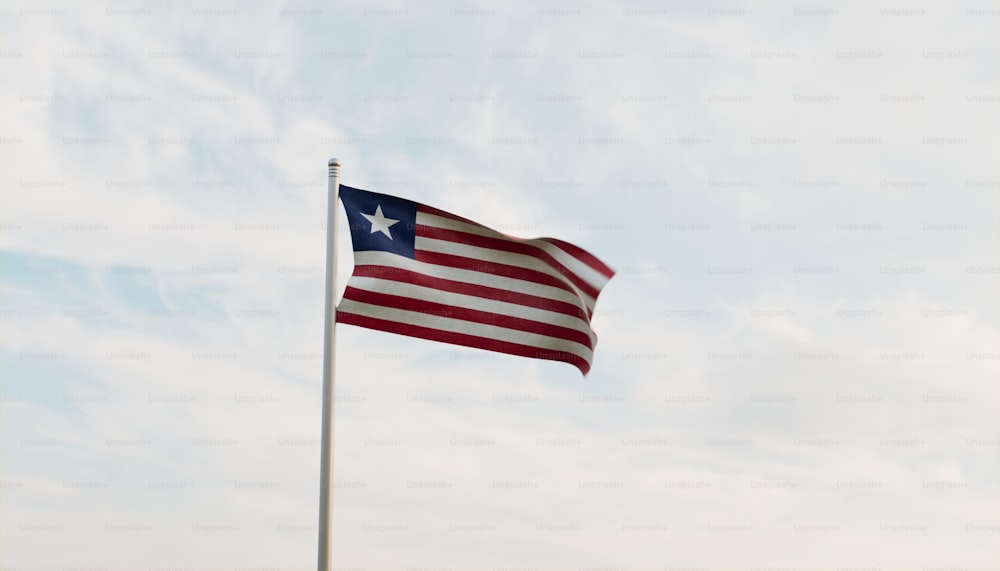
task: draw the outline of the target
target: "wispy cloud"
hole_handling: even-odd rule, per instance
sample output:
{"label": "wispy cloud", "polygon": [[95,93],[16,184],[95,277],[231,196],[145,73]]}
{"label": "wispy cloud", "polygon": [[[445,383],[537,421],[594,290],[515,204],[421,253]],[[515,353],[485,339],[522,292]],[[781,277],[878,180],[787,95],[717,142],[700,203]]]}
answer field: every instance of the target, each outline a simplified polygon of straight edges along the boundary
{"label": "wispy cloud", "polygon": [[[635,569],[786,568],[984,568],[996,566],[997,432],[997,47],[994,8],[967,6],[675,6],[578,4],[565,6],[297,5],[277,2],[227,6],[10,5],[3,6],[0,248],[3,565],[13,569],[85,568],[296,569],[313,566],[316,535],[327,157],[340,157],[345,183],[426,202],[521,236],[557,236],[584,245],[617,268],[594,317],[600,340],[592,373],[584,380],[570,367],[479,352],[347,327],[338,328],[334,549],[337,568]],[[339,288],[351,272],[349,235],[341,232]]]}

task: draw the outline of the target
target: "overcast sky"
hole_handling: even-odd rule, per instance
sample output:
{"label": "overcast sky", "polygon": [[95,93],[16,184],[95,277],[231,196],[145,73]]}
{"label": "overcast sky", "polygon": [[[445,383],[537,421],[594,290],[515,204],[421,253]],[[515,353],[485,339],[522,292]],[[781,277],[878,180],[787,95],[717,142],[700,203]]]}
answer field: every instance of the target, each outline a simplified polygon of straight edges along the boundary
{"label": "overcast sky", "polygon": [[[337,569],[631,570],[636,569],[995,569],[1000,564],[998,258],[998,13],[993,2],[590,2],[465,4],[457,2],[69,2],[5,1],[0,11],[0,570],[306,570],[316,559],[327,159],[340,157],[344,184],[427,203],[521,237],[553,236],[586,248],[618,271],[597,302],[595,367],[585,379],[570,365],[487,353],[342,325],[338,327],[333,550]],[[353,267],[345,230],[337,270],[341,292]]]}

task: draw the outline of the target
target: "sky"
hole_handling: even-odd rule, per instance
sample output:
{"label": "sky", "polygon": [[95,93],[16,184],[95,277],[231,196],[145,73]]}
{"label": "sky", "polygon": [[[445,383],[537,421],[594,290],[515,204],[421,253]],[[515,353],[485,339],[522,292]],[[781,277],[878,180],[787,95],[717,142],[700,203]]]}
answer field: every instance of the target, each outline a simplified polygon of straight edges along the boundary
{"label": "sky", "polygon": [[[336,570],[486,570],[982,570],[1000,565],[1000,392],[998,47],[995,2],[431,2],[68,2],[4,1],[0,17],[0,570],[314,570],[318,511],[327,159],[340,158],[342,183],[426,203],[520,237],[552,236],[581,245],[617,270],[597,303],[595,367],[585,379],[573,366],[472,350],[343,325],[337,328],[332,550]],[[352,270],[349,236],[342,226],[336,275],[341,293]]]}

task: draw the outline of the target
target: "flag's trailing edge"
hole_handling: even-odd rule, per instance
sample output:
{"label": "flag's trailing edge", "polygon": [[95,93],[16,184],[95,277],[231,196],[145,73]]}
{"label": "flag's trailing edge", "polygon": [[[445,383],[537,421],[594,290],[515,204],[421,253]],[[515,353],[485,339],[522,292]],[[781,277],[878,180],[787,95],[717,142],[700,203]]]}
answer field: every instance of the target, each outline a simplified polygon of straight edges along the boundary
{"label": "flag's trailing edge", "polygon": [[355,267],[336,312],[337,322],[442,342],[533,358],[563,361],[578,367],[584,375],[590,370],[597,338],[590,325],[596,299],[615,271],[587,252],[569,243],[551,238],[522,239],[509,236],[464,218],[409,200],[340,185],[339,196],[346,210],[353,246]]}

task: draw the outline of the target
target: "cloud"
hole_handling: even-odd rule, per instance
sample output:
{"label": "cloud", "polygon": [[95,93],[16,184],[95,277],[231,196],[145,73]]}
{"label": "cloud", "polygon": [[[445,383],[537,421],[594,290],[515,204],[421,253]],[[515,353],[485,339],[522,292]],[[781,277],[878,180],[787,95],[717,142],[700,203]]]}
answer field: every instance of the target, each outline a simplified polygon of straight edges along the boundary
{"label": "cloud", "polygon": [[[995,564],[997,444],[996,203],[995,46],[977,9],[957,7],[672,7],[580,5],[573,7],[298,6],[266,3],[243,7],[9,7],[3,22],[3,186],[0,356],[4,514],[13,523],[0,531],[5,563],[14,567],[297,568],[313,565],[315,547],[326,208],[325,160],[340,157],[343,183],[423,201],[520,236],[555,235],[591,250],[619,271],[601,296],[594,323],[600,339],[593,372],[584,380],[571,367],[479,352],[345,326],[338,327],[334,547],[339,568],[773,568],[814,566],[979,568]],[[340,233],[338,283],[342,291],[351,269],[347,232]]]}

